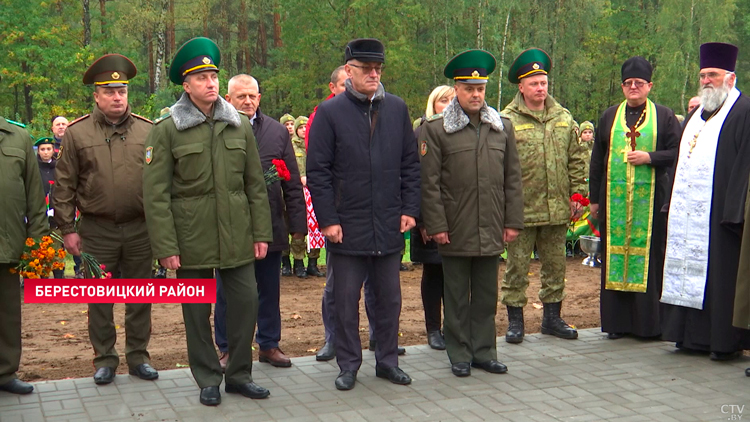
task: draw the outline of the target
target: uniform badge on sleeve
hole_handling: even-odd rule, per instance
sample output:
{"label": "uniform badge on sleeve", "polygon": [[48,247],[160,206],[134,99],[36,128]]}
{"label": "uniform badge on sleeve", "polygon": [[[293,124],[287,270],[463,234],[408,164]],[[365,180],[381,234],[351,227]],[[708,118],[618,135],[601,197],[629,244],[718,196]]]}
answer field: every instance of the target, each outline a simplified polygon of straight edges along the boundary
{"label": "uniform badge on sleeve", "polygon": [[57,153],[56,158],[57,159],[59,160],[61,158],[63,150],[63,145],[61,145]]}
{"label": "uniform badge on sleeve", "polygon": [[150,164],[153,158],[153,148],[154,147],[150,146],[146,148],[145,159],[146,164]]}
{"label": "uniform badge on sleeve", "polygon": [[424,140],[421,142],[420,151],[421,156],[425,156],[427,154],[428,150],[428,148],[426,140]]}

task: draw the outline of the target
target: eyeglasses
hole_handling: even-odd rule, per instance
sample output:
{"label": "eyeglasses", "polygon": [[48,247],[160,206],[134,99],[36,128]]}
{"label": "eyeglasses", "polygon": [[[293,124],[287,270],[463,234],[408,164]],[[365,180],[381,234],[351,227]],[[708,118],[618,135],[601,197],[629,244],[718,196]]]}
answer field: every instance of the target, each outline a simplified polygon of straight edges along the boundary
{"label": "eyeglasses", "polygon": [[364,74],[371,74],[373,70],[378,74],[381,74],[382,72],[385,67],[385,65],[379,66],[363,66],[350,63],[349,62],[349,66],[355,67],[360,69],[362,70]]}
{"label": "eyeglasses", "polygon": [[713,80],[717,79],[721,77],[723,77],[728,73],[709,72],[707,73],[700,73],[699,75],[699,79],[702,80],[707,78]]}
{"label": "eyeglasses", "polygon": [[622,87],[628,88],[633,86],[633,85],[637,88],[642,88],[643,86],[647,84],[647,82],[633,80],[631,81],[625,81],[621,83]]}

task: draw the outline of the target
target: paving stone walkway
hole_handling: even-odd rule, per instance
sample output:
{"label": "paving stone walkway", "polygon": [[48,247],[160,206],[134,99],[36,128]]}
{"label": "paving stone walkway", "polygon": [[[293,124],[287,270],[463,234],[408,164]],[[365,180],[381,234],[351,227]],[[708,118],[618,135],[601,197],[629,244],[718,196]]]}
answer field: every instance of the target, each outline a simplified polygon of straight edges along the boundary
{"label": "paving stone walkway", "polygon": [[599,329],[581,330],[578,341],[562,340],[539,334],[531,335],[520,345],[510,345],[498,338],[500,359],[510,367],[507,374],[495,376],[474,368],[471,378],[457,378],[451,374],[446,354],[423,345],[407,347],[407,354],[401,358],[400,365],[413,379],[411,386],[397,386],[375,377],[373,352],[363,351],[365,359],[354,391],[338,392],[333,384],[338,371],[334,362],[317,363],[313,357],[294,358],[292,368],[274,368],[266,364],[254,363],[254,380],[270,390],[270,399],[253,400],[222,392],[222,404],[216,408],[199,405],[199,391],[188,369],[162,370],[156,382],[143,381],[131,376],[118,375],[112,385],[97,387],[90,378],[35,383],[35,393],[20,397],[0,391],[0,422],[67,421],[311,421],[552,421],[715,421],[750,420],[750,378],[745,377],[744,369],[750,365],[750,359],[745,358],[728,363],[712,362],[707,356],[676,352],[672,343],[639,341],[634,339],[607,340]]}

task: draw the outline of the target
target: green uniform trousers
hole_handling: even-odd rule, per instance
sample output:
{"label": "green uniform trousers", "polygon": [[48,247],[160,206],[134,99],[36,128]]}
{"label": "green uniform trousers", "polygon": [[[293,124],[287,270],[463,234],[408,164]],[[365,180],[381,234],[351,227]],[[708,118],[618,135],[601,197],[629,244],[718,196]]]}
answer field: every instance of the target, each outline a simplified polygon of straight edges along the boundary
{"label": "green uniform trousers", "polygon": [[[250,263],[239,267],[227,269],[217,269],[221,278],[227,301],[226,321],[229,359],[224,376],[227,384],[243,384],[252,382],[252,346],[258,314],[258,295],[254,264]],[[189,364],[195,380],[200,388],[220,385],[223,378],[222,372],[212,336],[213,332],[210,321],[211,311],[211,304],[197,303],[183,303],[182,307],[186,333]],[[195,278],[214,279],[213,269],[181,270],[177,271],[177,278]]]}
{"label": "green uniform trousers", "polygon": [[[95,257],[114,278],[151,278],[153,258],[145,220],[136,220],[118,225],[111,221],[90,216],[84,216],[80,221],[79,234],[82,240],[83,251]],[[97,304],[88,304],[88,327],[90,339],[95,352],[94,364],[95,368],[108,367],[116,368],[119,364],[119,356],[115,348],[116,334],[113,312],[113,304]],[[151,333],[151,304],[125,304],[125,334],[126,338],[125,355],[128,366],[132,369],[141,364],[150,363],[150,356],[147,349]]]}
{"label": "green uniform trousers", "polygon": [[[296,239],[292,238],[290,244],[291,254],[295,260],[303,260],[305,256],[307,245],[306,239]],[[308,257],[316,261],[320,256],[320,248],[316,248],[311,250],[307,254]],[[290,256],[290,251],[288,250],[282,251],[282,256]]]}
{"label": "green uniform trousers", "polygon": [[472,362],[481,363],[497,359],[495,318],[497,310],[499,256],[473,257],[442,256],[442,261],[444,276],[444,333],[447,353],[451,363]]}
{"label": "green uniform trousers", "polygon": [[561,302],[565,297],[565,278],[566,264],[565,245],[567,229],[567,225],[555,225],[553,226],[539,226],[525,227],[514,241],[507,245],[508,254],[506,271],[502,285],[502,303],[507,306],[516,307],[524,307],[527,303],[526,291],[529,284],[528,274],[531,255],[536,244],[541,266],[541,288],[539,292],[539,299],[544,303],[554,303]]}
{"label": "green uniform trousers", "polygon": [[8,271],[15,265],[7,264],[0,264],[0,384],[4,384],[17,378],[16,373],[19,367],[21,355],[21,294],[20,279],[17,274],[12,274]]}

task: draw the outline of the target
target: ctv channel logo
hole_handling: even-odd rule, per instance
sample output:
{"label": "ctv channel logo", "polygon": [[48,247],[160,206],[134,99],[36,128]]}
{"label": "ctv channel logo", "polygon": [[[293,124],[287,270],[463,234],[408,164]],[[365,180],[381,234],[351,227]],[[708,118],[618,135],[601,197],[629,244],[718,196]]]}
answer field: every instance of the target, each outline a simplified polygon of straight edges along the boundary
{"label": "ctv channel logo", "polygon": [[745,408],[745,405],[722,405],[720,410],[723,415],[727,416],[727,421],[742,421],[742,414]]}

